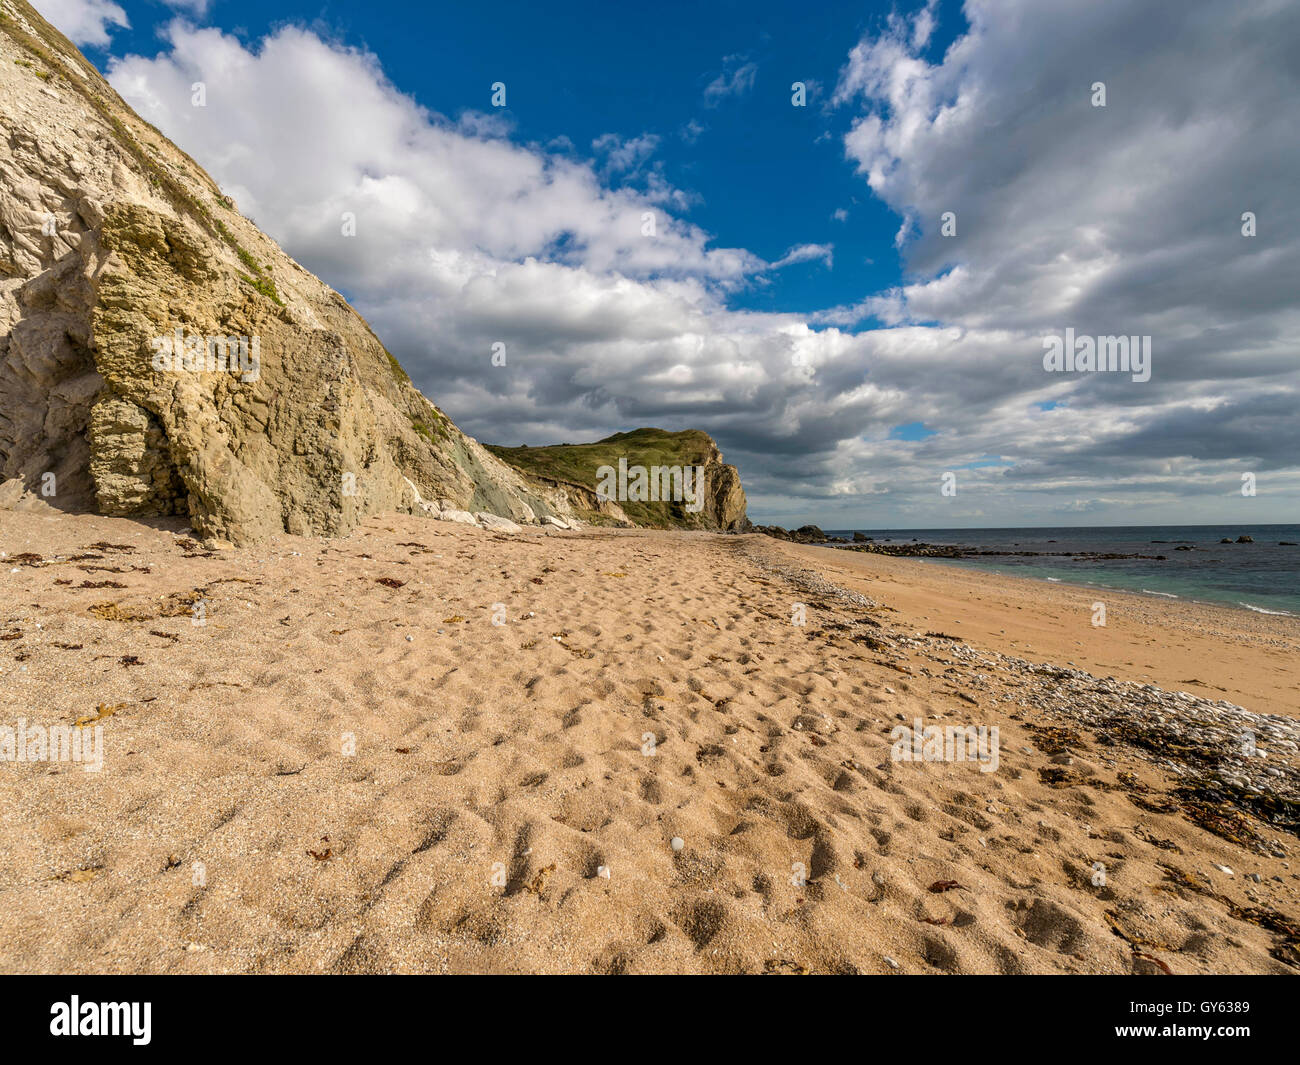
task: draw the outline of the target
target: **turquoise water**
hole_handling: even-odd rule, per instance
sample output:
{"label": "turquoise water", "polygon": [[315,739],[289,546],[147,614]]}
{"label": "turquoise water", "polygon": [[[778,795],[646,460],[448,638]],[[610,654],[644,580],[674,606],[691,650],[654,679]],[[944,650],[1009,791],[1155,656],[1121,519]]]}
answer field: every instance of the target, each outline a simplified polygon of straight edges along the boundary
{"label": "turquoise water", "polygon": [[[996,556],[927,561],[1086,586],[1225,605],[1262,612],[1300,616],[1300,546],[1279,546],[1282,540],[1300,545],[1300,525],[1267,525],[1094,527],[888,530],[884,529],[828,530],[828,535],[851,537],[856,530],[882,543],[906,544],[913,541],[986,550],[1055,552],[1095,552],[1167,556],[1163,559],[1093,559],[1076,556]],[[1255,540],[1249,544],[1220,544],[1223,537],[1234,541],[1243,534]]]}

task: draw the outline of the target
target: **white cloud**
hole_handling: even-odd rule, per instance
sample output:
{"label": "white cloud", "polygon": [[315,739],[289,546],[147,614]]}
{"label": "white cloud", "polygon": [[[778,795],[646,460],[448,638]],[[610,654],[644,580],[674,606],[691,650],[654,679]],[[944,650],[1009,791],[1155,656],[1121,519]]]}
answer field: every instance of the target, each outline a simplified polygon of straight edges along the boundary
{"label": "white cloud", "polygon": [[659,146],[659,138],[654,134],[645,134],[632,138],[624,138],[614,133],[606,133],[595,139],[592,146],[597,153],[604,156],[606,171],[613,173],[639,170]]}
{"label": "white cloud", "polygon": [[80,46],[106,47],[110,42],[111,27],[128,28],[129,22],[123,8],[110,0],[38,0],[34,5],[40,14],[74,43]]}
{"label": "white cloud", "polygon": [[693,144],[699,139],[700,135],[706,131],[708,127],[694,119],[691,119],[682,126],[679,132],[682,139],[688,144]]}
{"label": "white cloud", "polygon": [[703,94],[705,106],[716,107],[726,98],[744,96],[754,87],[758,66],[752,62],[741,62],[741,57],[731,56],[724,58],[724,71],[715,78],[705,89]]}
{"label": "white cloud", "polygon": [[926,4],[915,16],[912,23],[911,43],[914,50],[919,51],[924,49],[928,44],[937,23],[935,12],[937,5],[937,0],[927,0]]}
{"label": "white cloud", "polygon": [[833,246],[829,244],[817,244],[809,243],[793,247],[783,256],[772,264],[772,269],[778,269],[793,264],[819,260],[823,261],[829,270],[833,264]]}

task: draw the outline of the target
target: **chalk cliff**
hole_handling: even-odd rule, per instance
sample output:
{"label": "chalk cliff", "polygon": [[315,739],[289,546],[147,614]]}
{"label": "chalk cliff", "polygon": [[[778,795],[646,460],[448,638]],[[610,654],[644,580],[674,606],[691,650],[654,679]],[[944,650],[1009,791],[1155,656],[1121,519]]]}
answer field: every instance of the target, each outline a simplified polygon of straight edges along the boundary
{"label": "chalk cliff", "polygon": [[[56,506],[124,516],[186,515],[199,534],[238,543],[280,533],[343,535],[366,514],[385,511],[487,511],[522,522],[542,520],[554,510],[524,478],[466,435],[416,389],[363,320],[340,295],[300,266],[239,212],[201,167],[135,114],[71,44],[22,0],[0,0],[0,470],[0,506],[39,498]],[[178,331],[194,348],[167,366]],[[221,366],[233,352],[248,352],[233,371]]]}

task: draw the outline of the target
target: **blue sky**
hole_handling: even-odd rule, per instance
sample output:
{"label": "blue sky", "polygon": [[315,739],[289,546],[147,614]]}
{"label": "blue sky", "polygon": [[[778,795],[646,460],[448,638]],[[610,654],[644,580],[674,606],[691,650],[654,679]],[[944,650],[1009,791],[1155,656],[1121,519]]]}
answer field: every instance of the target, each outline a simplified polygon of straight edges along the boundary
{"label": "blue sky", "polygon": [[[429,396],[479,440],[509,444],[591,439],[646,425],[707,430],[741,471],[755,520],[836,528],[1295,521],[1300,509],[1300,304],[1300,145],[1294,135],[1300,5],[1209,0],[916,0],[848,5],[740,3],[630,5],[446,5],[246,3],[235,0],[37,0],[36,7],[80,44],[131,106],[191,154],[286,251],[349,297]],[[1056,370],[1043,363],[1044,342],[1070,328],[1077,337],[1151,336],[1150,377]],[[807,107],[791,106],[792,82],[807,84]],[[492,108],[491,85],[505,82],[507,108]],[[1240,496],[1245,472],[1257,476],[1258,496]],[[487,359],[497,342],[511,352],[504,367]],[[340,237],[341,216],[357,218],[354,238]],[[944,473],[956,473],[957,494],[940,494]]]}

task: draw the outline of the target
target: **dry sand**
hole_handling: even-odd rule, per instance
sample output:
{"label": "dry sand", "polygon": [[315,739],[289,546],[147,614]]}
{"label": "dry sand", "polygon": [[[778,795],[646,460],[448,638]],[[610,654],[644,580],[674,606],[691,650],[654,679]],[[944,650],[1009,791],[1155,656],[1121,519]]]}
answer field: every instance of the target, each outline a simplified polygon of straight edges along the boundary
{"label": "dry sand", "polygon": [[[1024,702],[1023,681],[978,668],[951,641],[925,638],[880,654],[869,638],[939,629],[980,647],[1231,700],[1250,709],[1295,712],[1297,623],[1111,595],[1106,630],[1089,625],[1091,593],[875,556],[853,556],[746,537],[632,531],[505,535],[414,518],[373,518],[348,539],[325,542],[284,537],[261,549],[204,552],[173,525],[40,513],[3,513],[0,532],[0,726],[68,724],[103,712],[104,768],[95,774],[69,763],[0,763],[0,970],[8,972],[610,972],[1293,973],[1299,906],[1290,835],[1257,823],[1257,840],[1234,843],[1153,802],[1171,783],[1148,754],[1082,734],[1060,755],[1060,722]],[[891,727],[917,718],[1000,727],[1000,766],[890,761]],[[848,600],[799,567],[813,567],[879,605]],[[807,604],[807,625],[790,624],[794,603]]]}

